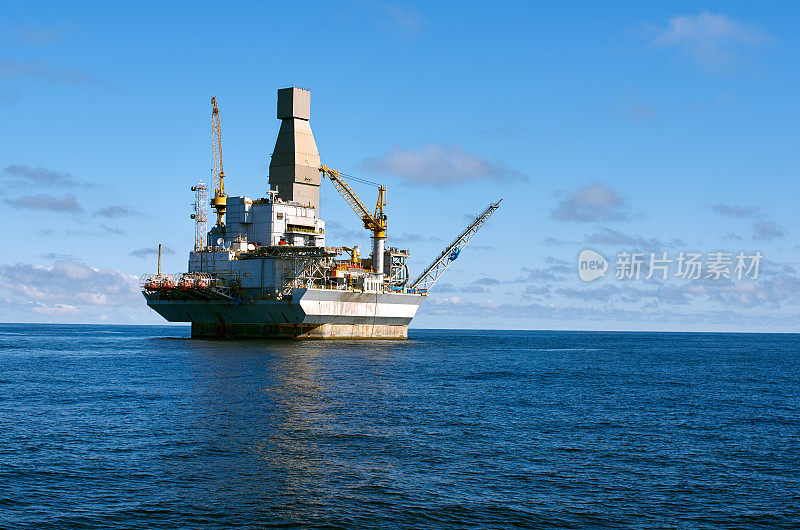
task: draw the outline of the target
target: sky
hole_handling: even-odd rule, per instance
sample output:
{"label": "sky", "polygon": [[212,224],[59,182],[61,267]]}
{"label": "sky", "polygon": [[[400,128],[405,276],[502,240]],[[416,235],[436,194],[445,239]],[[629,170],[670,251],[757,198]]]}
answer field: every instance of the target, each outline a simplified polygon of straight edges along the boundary
{"label": "sky", "polygon": [[[137,285],[141,276],[156,271],[156,245],[164,245],[164,271],[185,272],[193,238],[191,185],[212,179],[210,97],[219,98],[227,194],[265,197],[268,165],[279,125],[275,115],[277,88],[291,84],[311,89],[311,125],[324,164],[388,186],[389,244],[410,248],[412,273],[421,271],[489,202],[503,198],[502,206],[434,287],[412,325],[419,328],[451,328],[799,332],[800,286],[797,202],[800,172],[797,95],[800,4],[789,2],[307,2],[300,3],[106,2],[4,2],[0,30],[0,105],[4,123],[0,145],[0,199],[6,230],[0,261],[0,322],[159,324],[162,318],[147,308]],[[328,182],[321,189],[321,216],[328,224],[328,244],[369,246],[369,235]],[[579,256],[589,249],[606,261],[604,274],[586,282],[579,273]],[[684,259],[694,254],[701,267],[699,276],[686,275]],[[374,188],[355,186],[366,203],[374,202]]]}

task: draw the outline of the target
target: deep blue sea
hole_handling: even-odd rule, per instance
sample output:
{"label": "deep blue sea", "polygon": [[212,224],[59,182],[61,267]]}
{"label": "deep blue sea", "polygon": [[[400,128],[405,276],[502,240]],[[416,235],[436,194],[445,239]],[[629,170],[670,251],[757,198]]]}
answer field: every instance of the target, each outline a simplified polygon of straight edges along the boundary
{"label": "deep blue sea", "polygon": [[0,526],[18,528],[188,528],[297,526],[304,527],[708,527],[712,528],[800,527],[800,335],[752,334],[708,334],[411,330],[407,342],[234,342],[190,340],[184,327],[0,325]]}

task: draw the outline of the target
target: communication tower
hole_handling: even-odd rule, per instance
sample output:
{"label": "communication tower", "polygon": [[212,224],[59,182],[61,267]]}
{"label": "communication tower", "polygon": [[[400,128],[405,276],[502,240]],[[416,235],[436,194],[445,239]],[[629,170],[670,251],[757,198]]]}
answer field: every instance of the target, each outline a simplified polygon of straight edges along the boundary
{"label": "communication tower", "polygon": [[208,186],[201,181],[190,189],[195,192],[195,200],[193,204],[193,212],[189,217],[195,221],[195,243],[194,248],[196,252],[202,250],[204,246],[204,241],[206,234],[206,226],[207,218],[205,208],[206,201],[208,196],[207,194]]}

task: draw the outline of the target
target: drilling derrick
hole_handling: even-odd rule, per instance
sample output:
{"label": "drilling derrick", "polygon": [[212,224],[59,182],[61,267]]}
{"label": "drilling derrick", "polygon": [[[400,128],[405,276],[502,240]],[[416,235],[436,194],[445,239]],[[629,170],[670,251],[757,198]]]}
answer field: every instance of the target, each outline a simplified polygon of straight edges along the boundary
{"label": "drilling derrick", "polygon": [[205,208],[205,202],[207,199],[207,194],[208,186],[201,181],[190,189],[195,192],[195,200],[193,204],[193,212],[189,217],[195,221],[195,243],[194,248],[196,252],[201,250],[205,246],[203,242],[206,236],[206,228],[207,218]]}
{"label": "drilling derrick", "polygon": [[287,87],[278,90],[277,117],[281,122],[273,153],[270,160],[268,180],[270,188],[277,192],[278,198],[289,201],[294,201],[314,207],[319,216],[319,189],[321,182],[321,176],[319,171],[320,157],[310,125],[310,91],[296,87]]}
{"label": "drilling derrick", "polygon": [[214,181],[215,191],[211,204],[215,210],[217,215],[217,221],[216,226],[223,226],[226,209],[227,196],[224,189],[224,173],[222,157],[221,136],[221,128],[219,112],[217,104],[216,97],[212,97],[212,151],[213,163],[212,172]]}

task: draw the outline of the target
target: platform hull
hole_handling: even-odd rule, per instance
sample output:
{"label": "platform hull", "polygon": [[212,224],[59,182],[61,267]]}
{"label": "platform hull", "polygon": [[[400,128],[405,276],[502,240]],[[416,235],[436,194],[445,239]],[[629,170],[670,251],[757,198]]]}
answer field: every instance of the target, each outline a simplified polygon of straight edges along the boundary
{"label": "platform hull", "polygon": [[255,324],[233,323],[192,323],[191,332],[192,338],[215,338],[238,339],[266,338],[273,339],[366,339],[399,340],[407,339],[408,326],[402,325],[337,324]]}
{"label": "platform hull", "polygon": [[149,306],[170,322],[191,322],[193,337],[246,338],[286,338],[407,339],[407,328],[419,306],[426,297],[422,295],[397,293],[367,293],[319,289],[295,289],[290,296],[280,300],[180,300],[149,297],[147,301]]}

